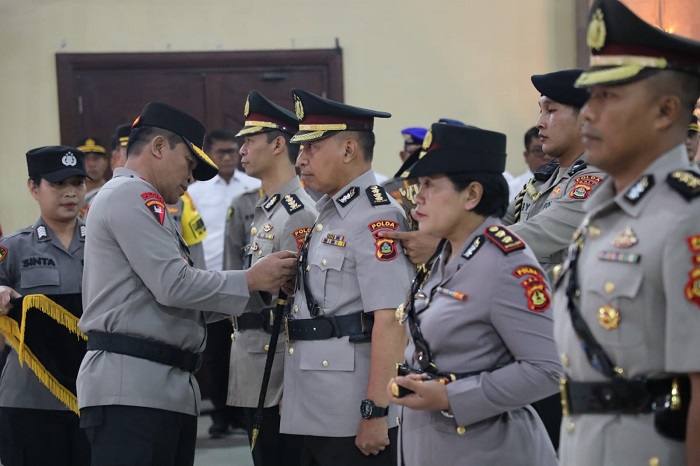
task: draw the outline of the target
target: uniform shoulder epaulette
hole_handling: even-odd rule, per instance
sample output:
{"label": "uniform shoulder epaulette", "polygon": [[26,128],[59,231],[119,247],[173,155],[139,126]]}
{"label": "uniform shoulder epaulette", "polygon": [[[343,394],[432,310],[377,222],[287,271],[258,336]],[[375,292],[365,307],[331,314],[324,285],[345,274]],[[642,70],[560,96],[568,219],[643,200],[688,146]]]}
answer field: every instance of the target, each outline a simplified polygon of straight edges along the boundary
{"label": "uniform shoulder epaulette", "polygon": [[539,181],[545,181],[549,179],[559,168],[559,163],[557,159],[554,159],[534,172],[533,177]]}
{"label": "uniform shoulder epaulette", "polygon": [[284,197],[283,205],[287,211],[290,215],[304,208],[304,206],[300,199],[294,194],[289,194]]}
{"label": "uniform shoulder epaulette", "polygon": [[577,160],[572,166],[568,172],[568,176],[572,176],[588,167],[587,163],[583,160]]}
{"label": "uniform shoulder epaulette", "polygon": [[385,190],[382,186],[376,185],[372,185],[366,188],[366,193],[369,199],[370,203],[374,206],[381,205],[390,204],[390,201]]}
{"label": "uniform shoulder epaulette", "polygon": [[687,200],[689,201],[700,195],[700,174],[690,170],[678,170],[680,171],[675,171],[669,174],[666,181],[671,187]]}
{"label": "uniform shoulder epaulette", "polygon": [[485,237],[492,241],[504,254],[508,254],[526,247],[525,243],[513,233],[504,227],[496,225],[493,225],[485,228],[484,233]]}

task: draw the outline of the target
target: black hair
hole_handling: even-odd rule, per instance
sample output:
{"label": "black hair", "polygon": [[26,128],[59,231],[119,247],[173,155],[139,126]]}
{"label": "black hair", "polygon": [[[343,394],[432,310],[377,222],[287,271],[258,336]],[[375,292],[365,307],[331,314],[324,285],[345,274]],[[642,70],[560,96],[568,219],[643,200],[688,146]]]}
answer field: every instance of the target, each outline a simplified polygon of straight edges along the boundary
{"label": "black hair", "polygon": [[239,140],[236,138],[234,133],[224,130],[212,130],[205,138],[203,148],[204,152],[207,153],[210,151],[214,143],[218,141],[227,141],[234,142],[239,144]]}
{"label": "black hair", "polygon": [[283,137],[286,143],[287,150],[290,161],[294,165],[296,161],[298,154],[300,145],[290,143],[291,135],[283,131],[278,130],[266,131],[266,140],[269,144],[278,137]]}
{"label": "black hair", "polygon": [[529,147],[530,141],[534,138],[538,138],[539,134],[539,129],[536,127],[531,127],[525,134],[524,138],[524,142],[525,150],[529,152]]}
{"label": "black hair", "polygon": [[504,216],[507,210],[509,202],[509,189],[506,181],[502,174],[479,172],[470,172],[468,173],[447,173],[445,175],[452,183],[456,191],[462,191],[468,187],[470,183],[476,182],[482,185],[483,191],[481,199],[478,205],[472,210],[477,214],[485,217],[494,216],[500,218]]}
{"label": "black hair", "polygon": [[375,134],[371,131],[350,131],[357,143],[363,153],[364,159],[367,162],[372,162],[375,143]]}
{"label": "black hair", "polygon": [[140,152],[147,143],[157,136],[161,136],[167,141],[171,149],[175,148],[180,143],[185,143],[182,137],[168,130],[155,127],[144,126],[135,128],[131,131],[127,146],[127,157]]}

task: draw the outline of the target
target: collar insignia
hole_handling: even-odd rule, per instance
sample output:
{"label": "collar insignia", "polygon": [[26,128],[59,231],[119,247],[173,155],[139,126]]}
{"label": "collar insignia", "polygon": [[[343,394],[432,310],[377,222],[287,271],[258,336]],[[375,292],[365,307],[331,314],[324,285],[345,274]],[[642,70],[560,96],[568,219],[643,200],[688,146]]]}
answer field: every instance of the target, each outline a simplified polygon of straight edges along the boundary
{"label": "collar insignia", "polygon": [[48,234],[45,226],[43,225],[41,225],[37,227],[36,231],[39,241],[48,237]]}
{"label": "collar insignia", "polygon": [[484,243],[484,235],[478,235],[471,244],[462,255],[465,259],[470,260],[478,251]]}
{"label": "collar insignia", "polygon": [[272,210],[279,201],[280,199],[280,194],[276,194],[270,198],[264,206],[264,209],[268,212]]}
{"label": "collar insignia", "polygon": [[342,207],[345,207],[353,200],[359,195],[359,187],[353,186],[346,191],[337,201]]}
{"label": "collar insignia", "polygon": [[80,236],[81,238],[85,238],[86,234],[86,227],[85,225],[81,225],[80,228]]}
{"label": "collar insignia", "polygon": [[641,178],[625,193],[624,198],[633,205],[640,201],[646,194],[654,185],[654,178],[652,174],[648,175],[645,175]]}

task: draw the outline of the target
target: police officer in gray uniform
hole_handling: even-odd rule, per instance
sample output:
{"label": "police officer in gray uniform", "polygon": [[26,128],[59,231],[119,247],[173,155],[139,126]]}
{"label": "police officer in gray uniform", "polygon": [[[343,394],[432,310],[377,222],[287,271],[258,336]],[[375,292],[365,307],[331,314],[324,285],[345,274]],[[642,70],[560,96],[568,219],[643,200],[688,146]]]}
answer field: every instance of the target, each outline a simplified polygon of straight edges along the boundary
{"label": "police officer in gray uniform", "polygon": [[580,110],[589,96],[585,90],[575,88],[574,83],[582,71],[575,69],[532,76],[530,81],[541,94],[539,101],[540,115],[536,123],[543,146],[543,152],[555,159],[536,172],[509,207],[503,221],[531,247],[538,260],[552,280],[552,269],[562,262],[573,232],[580,224],[584,215],[583,204],[593,190],[604,179],[604,174],[598,169],[589,165],[586,161],[581,141],[581,123]]}
{"label": "police officer in gray uniform", "polygon": [[587,215],[569,252],[569,260],[555,293],[555,338],[568,380],[562,383],[562,404],[565,410],[560,451],[562,465],[700,465],[700,253],[700,174],[689,164],[684,143],[691,112],[700,92],[700,42],[671,35],[643,21],[618,1],[597,0],[592,5],[588,33],[592,68],[581,76],[576,84],[589,89],[591,97],[582,110],[584,143],[590,161],[611,175],[591,196],[586,206]]}
{"label": "police officer in gray uniform", "polygon": [[[242,166],[248,175],[260,179],[264,196],[255,204],[255,214],[249,233],[245,263],[246,268],[273,252],[283,250],[298,251],[315,220],[317,214],[312,200],[302,187],[294,166],[299,146],[290,144],[289,139],[299,130],[295,114],[273,103],[256,91],[250,91],[244,113],[246,118],[245,126],[235,137],[243,137],[240,150]],[[234,335],[232,343],[227,404],[243,408],[246,428],[251,439],[268,349],[276,296],[265,293],[252,293],[244,314],[233,318]],[[302,445],[299,437],[279,434],[279,405],[282,395],[284,345],[278,345],[267,390],[260,432],[252,455],[256,466],[300,465]]]}
{"label": "police officer in gray uniform", "polygon": [[[59,295],[80,293],[83,274],[83,254],[86,230],[82,221],[77,218],[86,193],[85,179],[88,175],[85,169],[85,154],[75,148],[64,146],[49,146],[30,150],[26,155],[29,177],[28,185],[32,195],[39,204],[41,215],[34,225],[0,239],[0,314],[6,314],[9,308],[9,300],[28,294],[42,294]],[[0,461],[6,466],[87,466],[90,462],[90,448],[86,437],[79,427],[79,418],[51,393],[25,362],[22,367],[14,350],[9,356],[0,381]]]}
{"label": "police officer in gray uniform", "polygon": [[499,219],[507,207],[509,190],[502,173],[505,167],[506,135],[472,127],[435,123],[425,139],[420,159],[407,173],[407,177],[418,178],[420,185],[415,213],[421,231],[445,239],[427,274],[419,272],[406,304],[398,309],[396,318],[405,324],[410,340],[404,354],[406,362],[387,387],[392,403],[402,405],[399,441],[400,464],[427,466],[467,464],[482,465],[557,465],[558,461],[542,422],[528,404],[556,392],[560,369],[553,340],[549,281],[528,246],[517,236],[502,225]]}
{"label": "police officer in gray uniform", "polygon": [[293,276],[294,254],[282,252],[269,256],[248,271],[204,271],[192,267],[187,248],[165,205],[176,202],[194,178],[205,181],[217,174],[216,166],[201,149],[205,131],[200,121],[181,111],[160,102],[147,105],[134,123],[127,151],[127,162],[96,196],[88,220],[88,228],[93,236],[86,241],[84,292],[84,313],[80,321],[80,329],[88,335],[88,351],[79,370],[77,385],[82,427],[86,428],[92,447],[92,465],[193,465],[197,420],[200,409],[200,392],[193,374],[201,362],[201,354],[206,342],[206,322],[243,312],[251,290],[276,291]]}
{"label": "police officer in gray uniform", "polygon": [[297,161],[301,177],[311,189],[325,194],[316,205],[319,215],[301,251],[300,271],[294,305],[287,324],[288,341],[285,362],[281,432],[304,436],[304,465],[328,465],[395,464],[395,411],[390,409],[385,388],[405,347],[405,335],[394,317],[395,307],[404,300],[413,274],[413,268],[394,240],[378,238],[378,231],[405,230],[405,216],[401,207],[378,185],[371,169],[374,141],[373,126],[375,117],[386,118],[390,114],[341,104],[295,88],[292,92],[300,130],[291,141],[303,144]]}

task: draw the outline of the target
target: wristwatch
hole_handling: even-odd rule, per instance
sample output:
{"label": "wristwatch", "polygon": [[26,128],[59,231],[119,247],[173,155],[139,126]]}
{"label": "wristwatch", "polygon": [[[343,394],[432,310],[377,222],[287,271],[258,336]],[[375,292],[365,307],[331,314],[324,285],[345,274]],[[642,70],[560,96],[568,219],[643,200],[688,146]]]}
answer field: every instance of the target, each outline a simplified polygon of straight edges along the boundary
{"label": "wristwatch", "polygon": [[369,419],[387,416],[389,411],[389,407],[384,407],[384,408],[376,406],[374,402],[370,399],[366,399],[361,402],[360,410],[363,418],[365,419]]}

